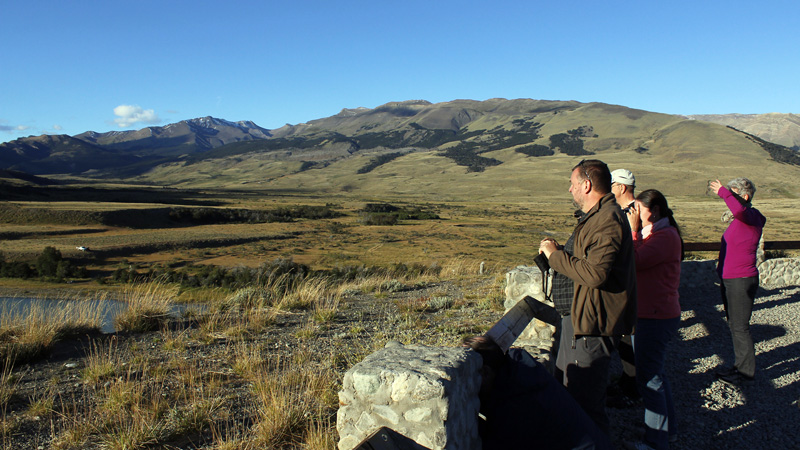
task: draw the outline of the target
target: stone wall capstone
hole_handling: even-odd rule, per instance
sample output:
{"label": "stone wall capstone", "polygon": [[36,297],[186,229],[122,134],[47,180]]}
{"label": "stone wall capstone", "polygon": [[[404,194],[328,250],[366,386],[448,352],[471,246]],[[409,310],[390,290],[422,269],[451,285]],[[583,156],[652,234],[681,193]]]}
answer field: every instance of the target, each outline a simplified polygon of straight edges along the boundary
{"label": "stone wall capstone", "polygon": [[346,372],[339,396],[340,407],[337,414],[337,428],[340,438],[338,450],[351,450],[375,431],[385,426],[431,450],[480,450],[481,444],[477,429],[479,407],[480,369],[483,360],[478,353],[468,349],[432,347],[391,342],[385,348],[370,355]]}
{"label": "stone wall capstone", "polygon": [[[505,290],[506,298],[504,302],[505,311],[507,312],[524,297],[528,296],[552,307],[554,303],[546,299],[543,287],[541,270],[535,266],[519,266],[506,273],[506,286]],[[534,318],[517,339],[514,346],[524,349],[548,367],[554,362],[553,347],[553,338],[556,331],[556,327]]]}

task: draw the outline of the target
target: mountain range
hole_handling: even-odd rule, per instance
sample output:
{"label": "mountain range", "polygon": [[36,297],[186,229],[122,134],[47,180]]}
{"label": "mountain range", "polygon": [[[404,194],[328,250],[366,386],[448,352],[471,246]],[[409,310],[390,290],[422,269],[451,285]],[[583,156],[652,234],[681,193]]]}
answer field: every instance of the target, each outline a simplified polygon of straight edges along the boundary
{"label": "mountain range", "polygon": [[[523,197],[525,181],[543,192],[555,192],[553,181],[563,176],[563,168],[582,158],[601,158],[612,166],[625,164],[656,186],[675,180],[691,180],[704,185],[709,176],[733,176],[740,172],[750,173],[777,195],[794,195],[794,190],[771,180],[772,175],[797,176],[799,160],[800,120],[792,114],[700,116],[681,116],[656,113],[609,104],[521,99],[493,99],[484,101],[460,100],[438,103],[417,100],[388,103],[375,108],[344,109],[334,116],[269,130],[248,121],[233,122],[211,117],[192,119],[160,127],[149,127],[134,131],[86,132],[75,136],[49,135],[23,138],[0,145],[0,169],[34,175],[120,180],[178,187],[224,187],[362,193],[386,195],[404,193],[445,198],[462,196],[470,189],[490,189]],[[699,191],[678,187],[678,191],[690,195]]]}

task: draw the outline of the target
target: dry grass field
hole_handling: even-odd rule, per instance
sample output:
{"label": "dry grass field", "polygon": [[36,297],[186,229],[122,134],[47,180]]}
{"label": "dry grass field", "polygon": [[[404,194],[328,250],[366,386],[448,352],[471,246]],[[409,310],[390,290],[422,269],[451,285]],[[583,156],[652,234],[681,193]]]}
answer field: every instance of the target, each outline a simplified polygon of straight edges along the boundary
{"label": "dry grass field", "polygon": [[[207,264],[228,267],[254,267],[277,258],[290,259],[317,269],[357,265],[376,266],[398,263],[434,264],[457,257],[465,257],[501,268],[530,263],[539,240],[548,235],[564,241],[573,228],[572,207],[566,191],[562,197],[539,203],[460,202],[415,203],[396,202],[392,205],[419,207],[436,213],[440,219],[406,220],[396,225],[364,225],[361,210],[370,201],[339,197],[332,199],[289,197],[271,197],[263,200],[225,198],[226,207],[260,210],[301,205],[330,205],[343,216],[330,219],[299,219],[288,223],[218,224],[153,228],[132,228],[95,223],[73,224],[44,223],[30,224],[0,223],[1,251],[7,260],[31,260],[47,246],[55,247],[65,256],[87,266],[97,278],[122,264],[134,264],[143,268],[155,264],[178,267],[190,264]],[[710,197],[677,197],[669,199],[687,242],[716,242],[725,229],[719,218],[726,208],[721,200]],[[800,217],[794,199],[771,198],[756,201],[756,205],[768,218],[765,240],[800,240],[800,232],[795,225]],[[132,208],[130,204],[80,203],[28,203],[15,203],[20,210],[86,211],[88,217],[97,211]],[[165,207],[161,205],[136,204],[142,211]],[[79,246],[89,247],[87,252],[77,250]]]}

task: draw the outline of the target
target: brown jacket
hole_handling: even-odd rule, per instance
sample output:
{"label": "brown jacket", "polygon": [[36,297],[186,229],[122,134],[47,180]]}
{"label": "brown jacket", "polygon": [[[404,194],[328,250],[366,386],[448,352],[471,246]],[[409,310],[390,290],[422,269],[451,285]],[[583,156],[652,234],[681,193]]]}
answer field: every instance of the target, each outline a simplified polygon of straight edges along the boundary
{"label": "brown jacket", "polygon": [[613,194],[607,194],[580,220],[574,231],[575,238],[573,257],[560,249],[552,253],[548,261],[553,269],[575,281],[575,289],[571,312],[572,321],[576,336],[620,336],[632,333],[636,319],[636,303],[637,295],[634,250],[630,226],[627,218],[616,202]]}

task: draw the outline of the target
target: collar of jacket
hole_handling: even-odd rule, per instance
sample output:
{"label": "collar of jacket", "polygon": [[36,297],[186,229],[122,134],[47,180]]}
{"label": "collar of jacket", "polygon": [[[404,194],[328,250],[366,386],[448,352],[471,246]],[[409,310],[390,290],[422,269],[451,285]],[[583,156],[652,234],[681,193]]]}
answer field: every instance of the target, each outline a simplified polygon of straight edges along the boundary
{"label": "collar of jacket", "polygon": [[589,211],[585,213],[578,223],[582,223],[584,222],[598,211],[605,205],[611,202],[616,203],[615,197],[612,193],[608,193],[601,198]]}

